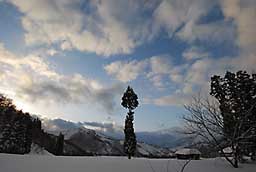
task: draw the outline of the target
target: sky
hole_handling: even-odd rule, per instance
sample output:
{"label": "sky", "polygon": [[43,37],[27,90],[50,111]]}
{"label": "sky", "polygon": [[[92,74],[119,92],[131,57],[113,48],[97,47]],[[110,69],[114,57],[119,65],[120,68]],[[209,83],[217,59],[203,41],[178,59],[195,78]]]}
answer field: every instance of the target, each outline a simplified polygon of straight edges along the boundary
{"label": "sky", "polygon": [[189,103],[192,96],[200,91],[205,95],[209,94],[211,75],[224,75],[227,70],[234,72],[241,70],[246,70],[250,73],[256,72],[256,0],[71,0],[0,0],[0,92],[12,99],[19,109],[48,118],[60,118],[76,122],[84,122],[108,124],[119,127],[123,125],[127,110],[120,105],[122,95],[129,84],[133,88],[139,99],[139,106],[135,111],[135,130],[140,131],[154,131],[174,127],[182,124],[182,116],[185,112],[183,105]]}

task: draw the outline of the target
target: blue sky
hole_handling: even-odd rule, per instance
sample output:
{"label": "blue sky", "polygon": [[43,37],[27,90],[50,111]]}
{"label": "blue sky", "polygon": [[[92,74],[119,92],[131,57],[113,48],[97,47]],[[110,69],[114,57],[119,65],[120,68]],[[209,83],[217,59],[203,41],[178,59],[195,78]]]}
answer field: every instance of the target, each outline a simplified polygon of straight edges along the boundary
{"label": "blue sky", "polygon": [[181,117],[185,113],[183,105],[189,103],[192,96],[200,90],[206,95],[208,94],[210,77],[215,74],[224,75],[225,71],[247,70],[249,72],[255,72],[256,68],[256,21],[256,3],[252,0],[140,0],[108,0],[104,1],[98,0],[60,0],[0,0],[0,92],[12,98],[20,109],[49,118],[62,118],[67,120],[112,123],[118,126],[123,125],[126,111],[120,105],[120,99],[127,86],[131,85],[138,95],[140,104],[135,113],[135,126],[137,131],[151,131],[169,128],[182,124]]}

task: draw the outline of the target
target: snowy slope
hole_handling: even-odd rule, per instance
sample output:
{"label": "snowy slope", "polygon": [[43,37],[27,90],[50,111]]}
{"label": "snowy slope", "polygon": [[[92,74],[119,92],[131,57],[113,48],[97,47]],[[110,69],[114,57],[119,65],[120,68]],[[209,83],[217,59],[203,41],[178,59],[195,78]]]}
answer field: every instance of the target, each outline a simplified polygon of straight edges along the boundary
{"label": "snowy slope", "polygon": [[[80,149],[84,152],[87,152],[88,154],[95,155],[112,155],[118,156],[125,155],[123,151],[123,141],[111,138],[110,138],[102,134],[100,134],[93,130],[82,127],[78,127],[80,128],[72,128],[65,130],[51,131],[51,133],[57,135],[58,135],[60,131],[64,135],[66,142],[67,142],[71,143]],[[169,150],[154,146],[144,143],[138,143],[137,145],[137,149],[136,156],[143,157],[164,157],[169,156],[170,152]],[[66,143],[64,147],[64,152],[70,155],[69,151],[66,146]]]}
{"label": "snowy slope", "polygon": [[166,149],[158,147],[144,143],[137,143],[137,151],[143,155],[143,156],[152,157],[165,157],[169,156],[172,152],[168,149]]}
{"label": "snowy slope", "polygon": [[[59,134],[59,132],[65,133],[66,137],[70,136],[77,128],[81,128],[82,127],[88,129],[92,129],[99,135],[103,135],[111,138],[118,139],[122,139],[124,138],[123,127],[121,126],[117,126],[113,127],[113,125],[109,124],[103,125],[105,124],[98,124],[97,123],[98,127],[88,128],[88,122],[74,122],[68,121],[61,119],[52,119],[42,118],[42,125],[43,129],[49,133],[51,133],[57,135]],[[180,132],[182,129],[178,127],[174,127],[168,129],[151,132],[136,132],[136,137],[138,142],[144,142],[148,144],[156,145],[162,147],[174,148],[179,146],[183,147],[185,146],[189,146],[192,141],[192,140]]]}
{"label": "snowy slope", "polygon": [[[179,172],[183,164],[187,161],[173,159],[173,160],[162,159],[158,160],[140,158],[128,160],[127,158],[121,157],[65,157],[43,156],[20,155],[0,154],[0,171],[7,172],[73,172],[132,172],[149,172],[153,171],[158,172]],[[225,161],[221,159],[209,159],[207,160],[199,160],[191,161],[187,167],[186,166],[185,172],[227,172],[256,172],[256,164],[242,164],[237,170],[232,167]]]}
{"label": "snowy slope", "polygon": [[43,148],[38,145],[34,143],[31,144],[31,149],[29,153],[31,155],[43,155],[52,156],[54,155],[50,153]]}

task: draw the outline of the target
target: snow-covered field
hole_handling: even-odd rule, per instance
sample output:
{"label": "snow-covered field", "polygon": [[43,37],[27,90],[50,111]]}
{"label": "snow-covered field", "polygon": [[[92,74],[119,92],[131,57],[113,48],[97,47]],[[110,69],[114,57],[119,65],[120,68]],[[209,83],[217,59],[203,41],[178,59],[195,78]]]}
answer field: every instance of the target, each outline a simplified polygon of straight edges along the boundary
{"label": "snow-covered field", "polygon": [[[172,160],[162,159],[151,159],[137,158],[129,160],[124,157],[60,157],[48,155],[21,155],[1,154],[0,152],[0,171],[3,172],[102,172],[132,172],[167,172],[167,165],[169,172],[178,172],[182,168],[182,164],[186,162],[185,161],[173,159]],[[213,159],[199,160],[191,161],[184,171],[185,172],[233,172],[237,171],[242,172],[256,172],[256,164],[243,164],[237,169],[233,168],[223,160],[219,158]]]}

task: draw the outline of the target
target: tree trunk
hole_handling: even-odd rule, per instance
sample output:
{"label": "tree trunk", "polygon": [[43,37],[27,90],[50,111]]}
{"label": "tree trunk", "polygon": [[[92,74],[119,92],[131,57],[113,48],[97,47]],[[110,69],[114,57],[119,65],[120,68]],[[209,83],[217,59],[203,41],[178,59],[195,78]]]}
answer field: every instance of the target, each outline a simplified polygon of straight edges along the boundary
{"label": "tree trunk", "polygon": [[254,161],[256,160],[256,155],[254,150],[251,155],[251,160]]}
{"label": "tree trunk", "polygon": [[233,150],[234,150],[234,165],[233,163],[234,168],[238,168],[238,164],[239,152],[238,153],[239,149],[239,148],[237,144]]}
{"label": "tree trunk", "polygon": [[128,155],[128,159],[131,159],[131,155],[129,153]]}

